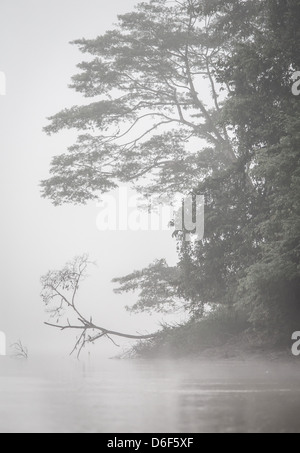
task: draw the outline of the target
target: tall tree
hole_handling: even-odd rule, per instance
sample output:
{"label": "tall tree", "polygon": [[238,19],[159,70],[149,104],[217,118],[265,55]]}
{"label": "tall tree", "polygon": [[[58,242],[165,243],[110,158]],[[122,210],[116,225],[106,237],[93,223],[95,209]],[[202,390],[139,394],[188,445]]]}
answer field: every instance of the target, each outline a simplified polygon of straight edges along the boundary
{"label": "tall tree", "polygon": [[291,93],[291,77],[300,64],[294,45],[299,36],[299,5],[297,0],[185,0],[181,3],[164,0],[152,0],[137,6],[136,11],[119,17],[118,27],[93,40],[79,40],[74,43],[90,58],[79,65],[81,73],[73,77],[72,87],[94,102],[65,110],[52,117],[46,131],[50,134],[65,128],[74,128],[82,132],[77,143],[64,154],[53,159],[50,179],[42,182],[43,194],[57,205],[65,203],[84,203],[124,182],[133,184],[145,195],[171,196],[174,192],[206,194],[206,233],[203,241],[193,244],[186,244],[183,232],[177,232],[179,259],[178,269],[169,269],[164,261],[159,261],[143,271],[115,280],[120,286],[117,292],[140,290],[140,298],[134,310],[160,310],[170,307],[179,298],[192,313],[201,317],[205,304],[223,304],[242,308],[248,312],[248,320],[261,331],[273,330],[278,337],[281,326],[284,338],[300,317],[299,248],[299,101]]}
{"label": "tall tree", "polygon": [[[300,242],[299,191],[299,101],[291,92],[292,73],[300,68],[300,62],[295,46],[299,37],[300,23],[300,6],[298,1],[231,1],[199,2],[198,13],[214,13],[212,30],[216,36],[222,36],[231,52],[222,52],[216,66],[215,76],[220,84],[230,87],[230,92],[223,105],[218,123],[231,130],[235,144],[236,162],[218,171],[201,181],[195,189],[206,195],[206,235],[203,241],[192,247],[181,241],[179,251],[181,277],[178,281],[178,292],[184,287],[184,293],[190,304],[189,309],[201,315],[204,303],[233,305],[247,311],[249,320],[258,331],[270,336],[270,332],[277,341],[289,342],[292,329],[296,329],[300,318],[299,246]],[[246,173],[250,176],[253,190],[240,183]]]}
{"label": "tall tree", "polygon": [[[45,129],[48,134],[56,133],[63,129],[75,128],[81,132],[77,143],[69,149],[67,153],[54,158],[51,167],[52,178],[42,182],[43,195],[57,205],[64,203],[84,203],[115,187],[121,182],[133,182],[144,193],[156,195],[191,192],[199,181],[222,168],[228,168],[237,161],[236,149],[226,127],[220,123],[222,108],[220,92],[215,77],[216,66],[221,57],[229,52],[224,33],[215,33],[215,11],[204,10],[198,13],[198,2],[194,0],[181,1],[152,0],[137,6],[135,12],[119,16],[118,27],[93,40],[80,39],[74,42],[90,58],[78,65],[81,72],[73,77],[71,87],[94,102],[65,110],[50,118],[51,123]],[[229,86],[224,84],[223,90],[230,90]],[[246,174],[245,179],[251,184]]]}
{"label": "tall tree", "polygon": [[300,228],[299,194],[300,188],[299,170],[300,166],[299,118],[300,104],[292,92],[292,74],[300,68],[300,61],[296,46],[300,38],[300,3],[294,0],[278,1],[265,0],[261,2],[256,14],[257,27],[246,42],[236,44],[232,56],[224,62],[222,78],[233,81],[235,89],[224,110],[225,121],[235,127],[240,149],[244,148],[251,157],[251,173],[256,186],[255,215],[249,218],[248,231],[254,235],[258,252],[255,260],[246,269],[237,294],[240,302],[245,303],[251,314],[251,320],[260,331],[272,331],[279,340],[289,341],[291,333],[298,325],[300,318],[300,274],[299,270]]}

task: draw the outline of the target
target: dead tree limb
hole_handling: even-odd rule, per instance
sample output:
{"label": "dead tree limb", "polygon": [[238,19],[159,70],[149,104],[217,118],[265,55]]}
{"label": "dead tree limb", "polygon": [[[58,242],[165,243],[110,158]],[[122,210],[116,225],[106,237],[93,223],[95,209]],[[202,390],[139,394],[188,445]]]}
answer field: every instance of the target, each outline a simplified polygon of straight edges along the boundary
{"label": "dead tree limb", "polygon": [[107,330],[101,327],[98,327],[92,324],[84,326],[62,326],[45,322],[45,325],[63,330],[70,329],[76,329],[85,331],[85,332],[89,330],[89,329],[101,332],[97,337],[93,339],[94,341],[100,337],[110,335],[119,337],[124,338],[136,340],[141,340],[150,339],[156,336],[158,334],[140,335],[133,335],[119,332],[115,331]]}
{"label": "dead tree limb", "polygon": [[19,341],[14,344],[11,345],[11,347],[13,351],[13,357],[20,359],[24,359],[27,360],[29,356],[28,351],[28,350],[22,343],[20,339]]}
{"label": "dead tree limb", "polygon": [[[44,322],[47,326],[58,329],[62,331],[68,330],[81,331],[71,354],[77,351],[78,358],[87,344],[93,344],[98,340],[102,338],[107,338],[116,346],[118,346],[112,337],[126,338],[132,340],[148,340],[153,338],[158,334],[138,335],[134,335],[120,332],[104,328],[94,323],[92,317],[90,320],[80,312],[76,302],[76,298],[81,284],[87,276],[87,268],[90,263],[87,255],[75,258],[72,262],[70,262],[60,271],[51,271],[41,279],[43,288],[41,296],[52,318],[57,318],[57,323]],[[77,318],[80,324],[71,324],[68,317],[66,324],[59,323],[59,320],[65,316],[66,312]]]}

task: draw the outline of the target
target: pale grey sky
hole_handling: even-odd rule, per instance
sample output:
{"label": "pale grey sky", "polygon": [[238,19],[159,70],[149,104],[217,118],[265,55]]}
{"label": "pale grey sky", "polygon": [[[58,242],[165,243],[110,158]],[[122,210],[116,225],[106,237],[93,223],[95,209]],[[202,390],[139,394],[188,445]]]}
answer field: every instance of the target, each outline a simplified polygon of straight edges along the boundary
{"label": "pale grey sky", "polygon": [[[39,181],[47,176],[51,157],[66,150],[67,146],[73,144],[75,135],[71,132],[65,132],[53,137],[46,136],[41,130],[47,123],[46,118],[60,110],[81,101],[81,96],[67,88],[70,78],[76,71],[75,65],[84,59],[75,46],[69,45],[69,41],[83,37],[92,38],[105,32],[116,19],[117,14],[132,10],[136,2],[132,0],[52,0],[1,0],[0,11],[0,71],[5,72],[7,80],[7,95],[0,98],[1,151],[0,155],[1,215],[0,235],[1,245],[1,280],[0,329],[6,333],[10,342],[21,338],[28,346],[31,353],[60,351],[62,355],[68,353],[74,339],[74,334],[62,334],[42,326],[47,317],[39,296],[40,290],[39,277],[49,269],[58,268],[75,255],[88,252],[92,260],[98,261],[98,268],[91,269],[91,278],[86,281],[82,299],[87,305],[87,311],[93,311],[94,318],[109,328],[132,332],[155,329],[162,316],[130,316],[123,307],[134,299],[130,297],[115,296],[112,291],[111,279],[144,267],[156,258],[167,257],[172,265],[176,261],[175,244],[169,232],[124,232],[104,233],[97,230],[96,221],[99,211],[94,202],[87,206],[54,208],[49,202],[40,198]],[[117,352],[110,344],[106,343],[95,347],[107,355]]]}

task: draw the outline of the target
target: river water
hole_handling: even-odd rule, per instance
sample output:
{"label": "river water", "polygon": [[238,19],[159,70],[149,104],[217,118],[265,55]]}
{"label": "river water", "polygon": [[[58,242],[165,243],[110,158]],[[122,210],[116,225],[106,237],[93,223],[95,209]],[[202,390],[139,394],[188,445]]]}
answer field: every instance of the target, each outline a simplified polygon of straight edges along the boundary
{"label": "river water", "polygon": [[75,361],[46,359],[15,362],[10,359],[0,357],[0,433],[7,433],[212,433],[300,433],[300,369],[298,364],[251,362],[161,361],[128,361],[100,360],[83,363]]}

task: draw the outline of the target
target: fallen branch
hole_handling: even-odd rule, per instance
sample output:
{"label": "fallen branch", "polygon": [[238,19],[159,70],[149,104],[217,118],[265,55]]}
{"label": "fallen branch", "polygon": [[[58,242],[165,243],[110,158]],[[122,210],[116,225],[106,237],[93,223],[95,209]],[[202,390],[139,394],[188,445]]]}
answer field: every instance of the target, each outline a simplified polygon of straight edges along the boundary
{"label": "fallen branch", "polygon": [[[62,326],[45,322],[44,324],[48,326],[60,329],[60,330],[73,329],[81,330],[86,331],[90,329],[95,330],[102,332],[101,336],[110,335],[119,337],[124,338],[136,340],[144,340],[153,338],[158,334],[140,335],[134,335],[122,333],[115,331],[107,330],[101,327],[98,327],[94,325],[84,326]],[[99,338],[97,337],[98,338],[94,338],[94,341]]]}
{"label": "fallen branch", "polygon": [[[108,338],[115,346],[119,347],[112,337],[124,338],[134,340],[148,340],[156,337],[157,333],[145,335],[133,335],[107,329],[94,324],[92,318],[89,320],[80,312],[76,304],[76,298],[80,284],[86,278],[86,271],[89,263],[87,254],[85,256],[76,258],[71,262],[67,264],[63,270],[50,272],[41,279],[43,287],[42,296],[47,307],[52,307],[48,310],[52,316],[58,319],[57,323],[44,322],[47,326],[58,329],[62,331],[68,330],[81,331],[81,332],[71,353],[72,354],[77,351],[78,358],[87,344],[93,344],[98,340],[102,338]],[[70,324],[69,318],[67,324],[61,325],[58,323],[59,319],[63,316],[66,310],[76,316],[81,325]]]}
{"label": "fallen branch", "polygon": [[11,347],[13,351],[13,355],[14,357],[19,359],[23,359],[27,360],[29,356],[28,355],[28,350],[22,343],[20,339],[19,341],[14,344],[11,345]]}

